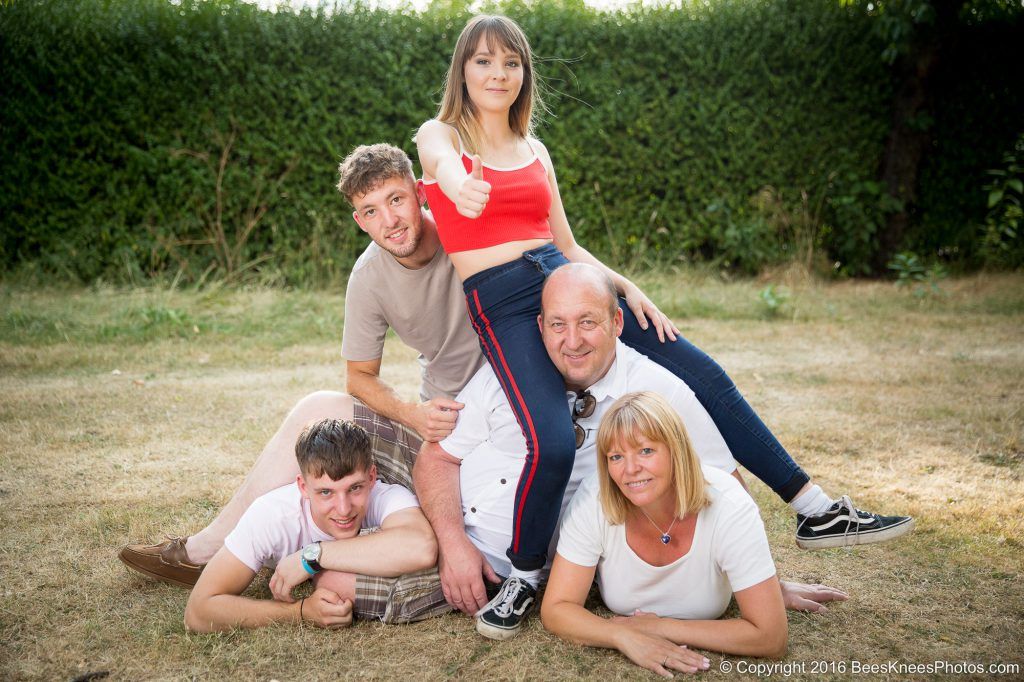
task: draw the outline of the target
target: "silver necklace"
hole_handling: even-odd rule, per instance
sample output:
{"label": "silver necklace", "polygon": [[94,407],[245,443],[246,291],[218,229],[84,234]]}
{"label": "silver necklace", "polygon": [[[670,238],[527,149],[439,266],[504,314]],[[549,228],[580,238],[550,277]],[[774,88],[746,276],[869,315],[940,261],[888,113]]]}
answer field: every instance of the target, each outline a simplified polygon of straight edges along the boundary
{"label": "silver necklace", "polygon": [[662,531],[660,528],[646,512],[638,507],[641,512],[649,521],[661,534],[660,539],[663,544],[667,545],[671,541],[671,537],[670,533],[678,517],[674,517],[669,527],[666,531]]}

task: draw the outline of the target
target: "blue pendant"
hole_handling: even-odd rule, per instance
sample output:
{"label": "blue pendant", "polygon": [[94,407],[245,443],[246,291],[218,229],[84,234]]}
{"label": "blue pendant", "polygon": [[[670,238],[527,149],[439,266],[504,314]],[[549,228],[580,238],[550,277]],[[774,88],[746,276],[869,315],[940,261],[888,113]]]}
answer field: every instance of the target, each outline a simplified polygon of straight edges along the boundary
{"label": "blue pendant", "polygon": [[665,533],[661,535],[661,542],[666,545],[671,541],[671,536],[667,533]]}

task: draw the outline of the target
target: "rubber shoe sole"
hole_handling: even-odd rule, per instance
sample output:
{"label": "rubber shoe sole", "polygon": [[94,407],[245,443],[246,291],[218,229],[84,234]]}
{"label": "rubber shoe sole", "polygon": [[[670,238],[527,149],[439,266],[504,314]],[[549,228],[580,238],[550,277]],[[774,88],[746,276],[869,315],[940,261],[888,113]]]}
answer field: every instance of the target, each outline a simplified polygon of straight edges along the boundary
{"label": "rubber shoe sole", "polygon": [[525,621],[536,606],[537,590],[525,581],[517,577],[510,577],[505,580],[497,593],[476,615],[476,629],[479,634],[487,638],[500,641],[508,640],[517,636]]}
{"label": "rubber shoe sole", "polygon": [[911,532],[915,526],[914,519],[909,517],[903,522],[874,530],[863,530],[843,535],[837,535],[818,538],[796,538],[796,543],[799,548],[809,550],[873,544],[891,540]]}
{"label": "rubber shoe sole", "polygon": [[500,641],[506,641],[512,639],[518,635],[522,629],[524,620],[528,616],[524,615],[523,620],[519,624],[512,628],[504,628],[492,625],[480,619],[476,619],[476,631],[481,635],[487,638]]}

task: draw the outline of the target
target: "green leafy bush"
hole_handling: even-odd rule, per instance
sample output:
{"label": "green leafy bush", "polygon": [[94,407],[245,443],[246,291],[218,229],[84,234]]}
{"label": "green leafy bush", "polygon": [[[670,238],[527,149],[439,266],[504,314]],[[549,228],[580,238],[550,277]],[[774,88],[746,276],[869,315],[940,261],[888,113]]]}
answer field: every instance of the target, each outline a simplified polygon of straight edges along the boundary
{"label": "green leafy bush", "polygon": [[788,292],[785,288],[771,284],[760,291],[758,295],[758,300],[760,301],[762,314],[766,319],[775,319],[783,313],[788,303],[790,296]]}
{"label": "green leafy bush", "polygon": [[1017,139],[1012,150],[1003,156],[1003,167],[986,171],[991,180],[983,188],[987,196],[988,213],[982,232],[982,251],[987,263],[998,266],[1021,267],[1024,263],[1024,237],[1020,234],[1024,224],[1024,132]]}
{"label": "green leafy bush", "polygon": [[[980,190],[985,183],[985,171],[998,166],[1007,150],[1012,149],[1024,120],[1024,88],[1020,87],[1020,66],[1024,61],[1024,8],[1018,3],[977,3],[991,15],[993,7],[1001,5],[1005,12],[981,19],[972,19],[963,34],[945,46],[946,50],[934,77],[934,122],[931,128],[933,143],[920,168],[917,215],[906,246],[920,253],[939,254],[945,259],[971,265],[992,262],[975,226],[986,220],[988,193]],[[969,2],[964,11],[974,10]]]}
{"label": "green leafy bush", "polygon": [[946,278],[948,273],[940,263],[933,263],[927,266],[914,252],[902,252],[895,255],[888,264],[888,268],[896,274],[897,278],[895,283],[897,287],[910,289],[916,297],[921,298],[944,293],[938,283]]}
{"label": "green leafy bush", "polygon": [[[360,4],[272,13],[237,0],[16,0],[0,7],[0,158],[0,271],[22,270],[70,281],[131,281],[154,276],[185,282],[258,280],[306,286],[334,285],[365,243],[335,185],[336,163],[356,144],[389,140],[413,154],[412,132],[434,113],[452,45],[469,15],[463,2],[436,3],[424,12],[376,10]],[[886,209],[871,184],[885,139],[891,84],[867,15],[850,6],[819,0],[735,0],[603,13],[576,3],[512,2],[498,8],[520,21],[534,45],[551,111],[538,131],[555,159],[566,209],[579,241],[613,262],[640,266],[702,259],[747,272],[804,252],[808,242],[859,273]],[[778,217],[807,211],[807,197],[815,197],[814,234],[792,230]],[[750,199],[769,186],[777,200],[769,206]],[[968,177],[952,164],[942,177]]]}

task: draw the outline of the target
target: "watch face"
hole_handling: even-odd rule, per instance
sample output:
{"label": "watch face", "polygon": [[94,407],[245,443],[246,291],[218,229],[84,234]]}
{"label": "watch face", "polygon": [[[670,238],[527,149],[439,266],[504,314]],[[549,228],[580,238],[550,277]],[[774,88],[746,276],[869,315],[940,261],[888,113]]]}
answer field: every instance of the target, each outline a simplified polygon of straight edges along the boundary
{"label": "watch face", "polygon": [[318,561],[321,553],[321,545],[318,543],[313,543],[303,548],[302,552],[302,556],[307,562],[314,561]]}

